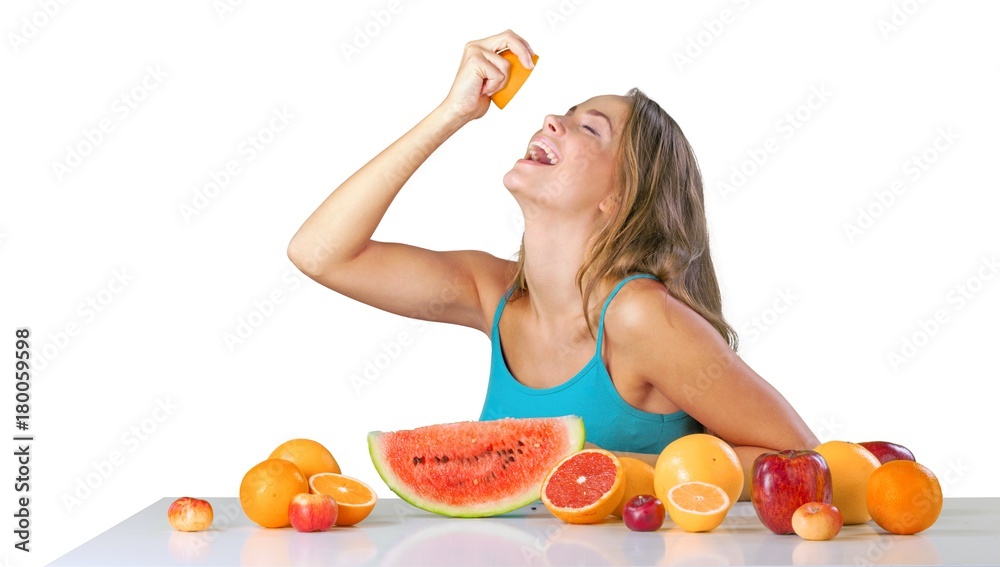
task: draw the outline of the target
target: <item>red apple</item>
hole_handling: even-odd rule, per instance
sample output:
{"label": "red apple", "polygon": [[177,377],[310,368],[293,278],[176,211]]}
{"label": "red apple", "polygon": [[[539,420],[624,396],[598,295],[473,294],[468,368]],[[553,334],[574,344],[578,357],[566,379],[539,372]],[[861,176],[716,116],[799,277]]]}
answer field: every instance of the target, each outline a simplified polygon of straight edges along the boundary
{"label": "red apple", "polygon": [[806,540],[821,541],[830,540],[838,534],[843,525],[843,519],[839,509],[831,504],[823,502],[808,502],[797,508],[793,514],[791,522],[795,533]]}
{"label": "red apple", "polygon": [[623,508],[622,517],[627,528],[633,531],[656,531],[662,526],[665,518],[665,509],[663,503],[653,495],[637,495],[630,499]]}
{"label": "red apple", "polygon": [[752,465],[751,484],[751,500],[758,517],[765,526],[778,535],[793,533],[792,517],[796,509],[807,502],[819,502],[830,503],[832,499],[832,482],[829,468],[823,456],[813,450],[787,450],[771,453],[765,453],[757,457]]}
{"label": "red apple", "polygon": [[328,530],[335,524],[338,514],[338,506],[336,500],[331,496],[324,494],[317,494],[301,493],[294,496],[289,504],[289,519],[292,526],[299,532],[311,532]]}
{"label": "red apple", "polygon": [[176,530],[187,532],[204,530],[210,527],[214,519],[213,509],[208,501],[189,497],[183,497],[174,501],[167,511],[169,524]]}
{"label": "red apple", "polygon": [[860,442],[859,444],[870,452],[879,460],[881,464],[896,460],[904,460],[915,461],[915,457],[911,451],[905,447],[895,443],[883,441]]}

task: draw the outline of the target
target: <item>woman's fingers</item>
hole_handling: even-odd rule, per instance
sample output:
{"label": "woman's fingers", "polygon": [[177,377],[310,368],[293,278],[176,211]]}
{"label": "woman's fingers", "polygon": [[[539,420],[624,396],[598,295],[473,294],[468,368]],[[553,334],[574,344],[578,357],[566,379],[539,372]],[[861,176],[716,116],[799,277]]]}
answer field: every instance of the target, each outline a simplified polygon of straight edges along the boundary
{"label": "woman's fingers", "polygon": [[472,119],[481,117],[489,108],[489,98],[507,84],[511,69],[511,63],[498,53],[507,49],[517,55],[523,64],[528,68],[532,67],[531,57],[533,53],[527,43],[520,36],[508,30],[497,35],[467,43],[464,50],[461,65],[446,102],[457,115]]}
{"label": "woman's fingers", "polygon": [[532,57],[534,53],[529,44],[522,38],[511,30],[509,29],[501,33],[472,43],[480,46],[486,51],[497,53],[508,49],[518,56],[521,63],[525,68],[529,69],[533,68]]}
{"label": "woman's fingers", "polygon": [[505,86],[509,78],[511,65],[509,61],[497,53],[490,51],[482,51],[481,55],[483,59],[483,71],[482,75],[484,82],[481,92],[486,96],[491,96]]}

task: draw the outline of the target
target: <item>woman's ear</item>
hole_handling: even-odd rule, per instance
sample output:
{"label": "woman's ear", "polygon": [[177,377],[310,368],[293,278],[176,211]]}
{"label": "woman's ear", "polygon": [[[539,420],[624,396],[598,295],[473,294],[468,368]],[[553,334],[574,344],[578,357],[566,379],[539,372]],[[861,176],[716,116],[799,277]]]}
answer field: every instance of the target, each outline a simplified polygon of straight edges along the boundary
{"label": "woman's ear", "polygon": [[611,192],[599,204],[599,210],[606,214],[611,214],[616,212],[621,198],[617,192]]}

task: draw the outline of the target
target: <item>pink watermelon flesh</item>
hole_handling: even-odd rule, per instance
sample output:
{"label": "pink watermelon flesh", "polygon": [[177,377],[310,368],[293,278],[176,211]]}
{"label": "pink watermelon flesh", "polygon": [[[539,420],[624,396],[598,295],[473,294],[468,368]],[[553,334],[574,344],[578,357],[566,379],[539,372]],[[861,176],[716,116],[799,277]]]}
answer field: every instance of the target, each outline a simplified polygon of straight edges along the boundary
{"label": "pink watermelon flesh", "polygon": [[529,504],[540,497],[541,483],[548,472],[563,458],[582,449],[584,442],[583,420],[575,415],[553,418],[530,418],[451,423],[393,432],[372,432],[368,434],[369,450],[374,466],[389,488],[407,502],[430,512],[457,517],[480,517],[501,514]]}

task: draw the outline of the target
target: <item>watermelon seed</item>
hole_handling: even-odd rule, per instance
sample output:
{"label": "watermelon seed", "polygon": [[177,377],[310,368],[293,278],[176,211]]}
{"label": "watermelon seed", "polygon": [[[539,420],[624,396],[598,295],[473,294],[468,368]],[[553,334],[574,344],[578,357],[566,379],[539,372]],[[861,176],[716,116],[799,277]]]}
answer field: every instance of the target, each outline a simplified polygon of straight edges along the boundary
{"label": "watermelon seed", "polygon": [[533,446],[537,448],[541,446],[540,445],[539,443],[534,443]]}
{"label": "watermelon seed", "polygon": [[437,456],[434,457],[436,462],[440,463],[441,461],[441,459]]}
{"label": "watermelon seed", "polygon": [[473,484],[476,485],[480,484],[479,483],[479,479],[478,478],[474,478],[473,480]]}
{"label": "watermelon seed", "polygon": [[521,449],[517,449],[517,453],[519,454],[523,454],[522,450]]}
{"label": "watermelon seed", "polygon": [[513,456],[509,456],[507,460],[510,462],[516,461],[515,460],[515,458]]}
{"label": "watermelon seed", "polygon": [[442,462],[447,463],[449,461],[449,457],[447,456],[443,456],[441,460]]}
{"label": "watermelon seed", "polygon": [[525,444],[520,440],[518,440],[518,446],[522,446]]}

